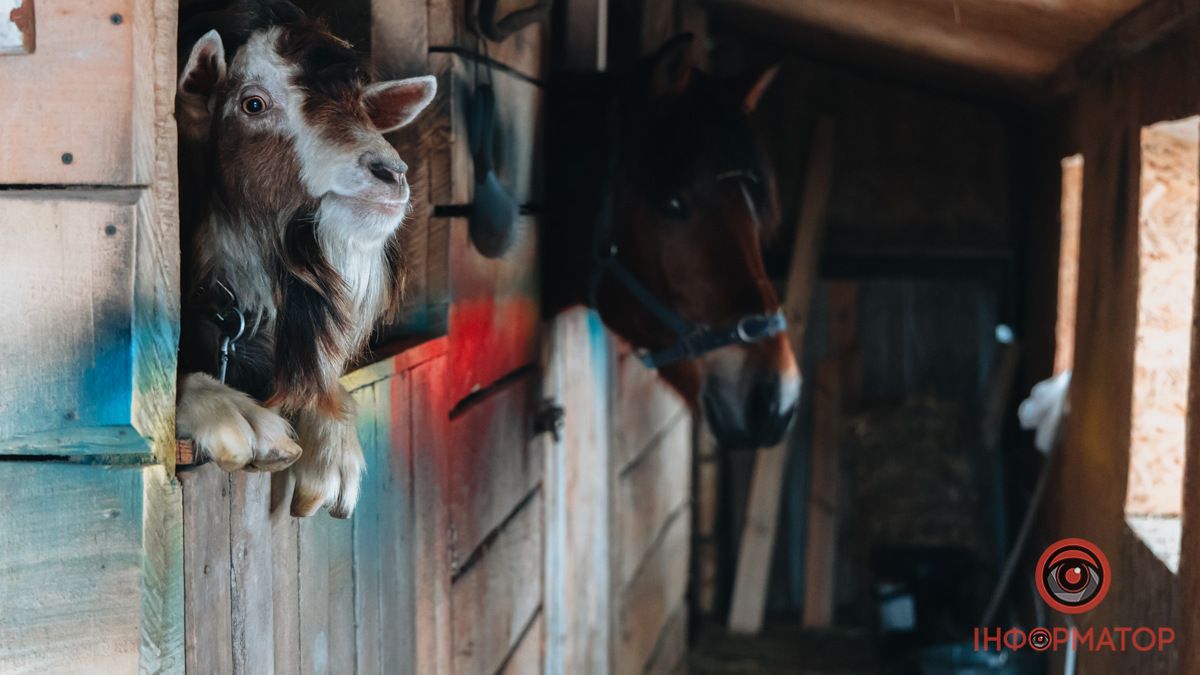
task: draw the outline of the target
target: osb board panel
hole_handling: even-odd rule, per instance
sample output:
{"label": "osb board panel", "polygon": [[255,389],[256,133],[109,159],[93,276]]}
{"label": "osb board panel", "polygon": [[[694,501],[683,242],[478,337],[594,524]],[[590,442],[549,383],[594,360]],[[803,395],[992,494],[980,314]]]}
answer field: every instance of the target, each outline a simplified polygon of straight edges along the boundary
{"label": "osb board panel", "polygon": [[617,529],[614,536],[619,547],[619,576],[615,581],[619,584],[628,583],[638,568],[642,564],[665,527],[680,510],[686,508],[691,496],[691,453],[692,428],[689,418],[677,416],[658,442],[639,459],[619,475],[616,495]]}
{"label": "osb board panel", "polygon": [[454,219],[451,223],[451,277],[453,304],[450,309],[448,358],[453,367],[448,369],[450,401],[455,404],[471,393],[492,384],[523,366],[537,362],[539,354],[540,310],[536,253],[536,224],[532,218],[523,217],[518,220],[518,239],[513,249],[501,259],[486,259],[470,244],[466,219]]}
{"label": "osb board panel", "polygon": [[[133,426],[133,369],[134,261],[137,193],[124,191],[91,194],[26,193],[22,196],[0,196],[0,269],[5,283],[0,284],[0,317],[7,327],[0,339],[0,409],[8,413],[0,418],[0,440],[49,433],[64,437],[91,429]],[[113,428],[110,439],[93,441],[111,451],[137,452],[140,439],[129,428],[122,439]],[[84,452],[88,449],[48,449],[35,439],[27,440],[34,454]]]}
{"label": "osb board panel", "polygon": [[650,662],[656,645],[671,616],[683,604],[688,574],[690,524],[690,513],[686,508],[674,517],[668,525],[654,550],[637,571],[633,579],[619,590],[614,647],[614,672],[618,675],[640,675]]}
{"label": "osb board panel", "polygon": [[466,408],[450,422],[448,463],[452,479],[447,506],[453,531],[452,568],[458,569],[494,529],[499,526],[542,480],[545,452],[541,443],[532,436],[532,420],[535,409],[536,378],[530,374],[489,393],[482,400]]}
{"label": "osb board panel", "polygon": [[5,495],[0,511],[0,640],[0,672],[9,673],[110,672],[180,672],[183,666],[182,601],[182,553],[179,547],[179,487],[171,485],[160,467],[120,469],[56,463],[0,462],[0,492]]}
{"label": "osb board panel", "polygon": [[490,675],[498,670],[513,647],[525,632],[541,603],[544,517],[542,496],[537,492],[509,521],[479,558],[456,578],[451,589],[453,652],[452,672],[458,675]]}
{"label": "osb board panel", "polygon": [[952,3],[929,0],[851,0],[833,3],[820,0],[720,0],[720,5],[765,14],[778,23],[818,28],[857,41],[893,46],[905,54],[957,63],[979,70],[1027,79],[1047,77],[1072,55],[1100,35],[1103,30],[1140,4],[1142,0],[1074,0],[1052,3],[1023,1],[961,0]]}
{"label": "osb board panel", "polygon": [[154,126],[142,124],[140,102],[153,88],[153,78],[134,76],[145,64],[135,64],[135,59],[152,59],[150,52],[138,50],[134,43],[152,44],[155,30],[153,13],[145,1],[121,0],[103,3],[78,1],[68,2],[38,2],[36,20],[37,50],[32,54],[0,58],[0,89],[9,103],[0,108],[0,184],[62,184],[129,185],[148,182],[146,167],[135,167],[135,147],[144,142],[134,136],[154,134]]}

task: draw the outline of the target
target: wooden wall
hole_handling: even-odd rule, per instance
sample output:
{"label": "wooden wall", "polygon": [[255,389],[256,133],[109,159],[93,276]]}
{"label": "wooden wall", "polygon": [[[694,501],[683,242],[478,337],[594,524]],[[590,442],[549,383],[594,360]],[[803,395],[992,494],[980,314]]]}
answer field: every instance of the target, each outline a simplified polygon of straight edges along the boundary
{"label": "wooden wall", "polygon": [[0,506],[0,672],[179,672],[183,666],[181,504],[179,485],[173,481],[175,357],[178,319],[178,231],[175,201],[175,123],[173,118],[176,3],[156,0],[119,0],[109,3],[37,4],[34,51],[0,56],[0,322]]}
{"label": "wooden wall", "polygon": [[[612,342],[595,315],[579,309],[543,322],[537,282],[537,215],[521,216],[515,249],[499,261],[482,258],[469,242],[465,217],[473,195],[465,112],[478,75],[495,86],[499,102],[497,172],[522,205],[541,203],[540,127],[549,28],[537,23],[485,51],[465,26],[465,0],[389,0],[304,4],[367,49],[384,77],[436,73],[440,95],[421,121],[393,138],[412,167],[415,213],[405,232],[412,293],[404,319],[370,363],[343,377],[359,408],[358,431],[370,466],[353,519],[290,518],[287,474],[223,473],[213,465],[175,469],[173,426],[178,287],[174,100],[176,3],[131,0],[39,11],[35,53],[0,56],[0,89],[23,103],[0,105],[0,317],[8,327],[0,341],[0,621],[0,672],[322,673],[655,673],[672,671],[683,653],[689,528],[690,422],[680,403]],[[568,411],[560,429],[545,423],[554,404]],[[602,28],[575,23],[598,46]],[[603,4],[589,4],[591,17],[604,17]]]}
{"label": "wooden wall", "polygon": [[[680,662],[685,645],[691,434],[689,413],[636,359],[619,352],[595,315],[578,308],[547,322],[540,319],[535,215],[521,216],[515,249],[500,259],[485,259],[472,246],[464,213],[472,201],[473,169],[467,147],[466,114],[477,77],[493,84],[498,98],[498,175],[523,205],[541,203],[540,127],[549,28],[537,24],[484,51],[464,25],[463,0],[393,0],[372,3],[371,57],[382,72],[399,77],[433,71],[439,78],[439,97],[420,122],[394,139],[413,168],[417,207],[408,244],[428,282],[419,293],[446,289],[444,334],[414,346],[381,350],[386,357],[343,378],[360,409],[359,428],[369,467],[358,510],[348,522],[322,514],[299,520],[286,515],[287,485],[277,477],[274,497],[286,507],[270,511],[270,477],[250,474],[226,475],[210,465],[182,472],[187,668],[193,673],[441,673],[494,675],[508,673],[667,673]],[[556,404],[566,411],[557,435],[540,429],[541,412]]]}
{"label": "wooden wall", "polygon": [[[1028,146],[1031,165],[1026,177],[1032,216],[1026,229],[1028,356],[1024,387],[1050,375],[1054,358],[1055,288],[1058,258],[1060,160],[1077,152],[1083,156],[1082,220],[1071,406],[1061,456],[1054,469],[1047,508],[1041,519],[1044,540],[1035,539],[1033,548],[1064,536],[1088,537],[1106,551],[1114,572],[1109,598],[1080,621],[1081,626],[1126,625],[1174,626],[1178,631],[1178,649],[1144,654],[1132,650],[1122,656],[1079,654],[1079,669],[1091,673],[1191,673],[1200,667],[1195,641],[1200,635],[1200,619],[1194,609],[1200,590],[1200,529],[1192,516],[1200,504],[1200,443],[1196,431],[1198,382],[1195,338],[1189,399],[1182,552],[1178,575],[1172,573],[1127,526],[1125,519],[1137,306],[1140,137],[1142,126],[1194,115],[1200,110],[1200,86],[1192,75],[1200,71],[1200,58],[1193,46],[1200,37],[1200,23],[1193,18],[1171,37],[1090,82],[1072,96],[1040,112]],[[1178,279],[1179,284],[1194,284],[1194,279]]]}

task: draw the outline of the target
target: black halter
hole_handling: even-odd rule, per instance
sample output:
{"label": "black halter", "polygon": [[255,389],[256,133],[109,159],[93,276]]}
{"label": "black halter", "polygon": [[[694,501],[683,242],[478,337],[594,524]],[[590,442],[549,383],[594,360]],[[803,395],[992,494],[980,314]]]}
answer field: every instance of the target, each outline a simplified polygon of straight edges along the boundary
{"label": "black halter", "polygon": [[[785,331],[788,323],[781,309],[768,313],[745,314],[734,325],[716,328],[689,322],[665,304],[632,273],[618,258],[619,251],[613,240],[612,227],[606,227],[603,239],[598,242],[595,262],[589,279],[588,300],[590,307],[596,307],[599,286],[609,273],[618,282],[648,311],[676,334],[677,340],[670,347],[654,350],[639,350],[636,355],[646,367],[653,369],[683,360],[692,359],[723,347],[736,344],[752,344],[768,339]],[[756,227],[758,220],[754,205],[745,185],[743,172],[734,171],[720,174],[717,179],[739,178],[739,186]]]}

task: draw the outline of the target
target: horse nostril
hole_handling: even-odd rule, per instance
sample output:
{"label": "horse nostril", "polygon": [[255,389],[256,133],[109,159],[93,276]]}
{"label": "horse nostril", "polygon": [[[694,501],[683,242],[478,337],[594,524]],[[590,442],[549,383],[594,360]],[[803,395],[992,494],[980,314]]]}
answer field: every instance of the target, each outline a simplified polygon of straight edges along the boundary
{"label": "horse nostril", "polygon": [[371,162],[368,168],[372,175],[381,181],[389,185],[395,185],[399,184],[400,178],[406,168],[401,162],[398,167],[382,161]]}

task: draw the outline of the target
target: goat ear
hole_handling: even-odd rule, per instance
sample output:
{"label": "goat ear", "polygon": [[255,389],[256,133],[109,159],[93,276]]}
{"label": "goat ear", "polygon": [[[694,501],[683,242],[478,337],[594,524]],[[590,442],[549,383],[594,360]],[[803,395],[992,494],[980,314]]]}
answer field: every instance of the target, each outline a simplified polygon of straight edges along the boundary
{"label": "goat ear", "polygon": [[651,68],[650,88],[652,96],[668,96],[681,94],[689,83],[694,66],[692,61],[691,52],[694,36],[690,33],[683,33],[672,38],[665,43],[649,57]]}
{"label": "goat ear", "polygon": [[381,82],[369,86],[365,93],[365,102],[368,113],[375,127],[382,133],[388,133],[409,124],[432,102],[437,90],[437,79],[433,76],[423,76],[406,79]]}
{"label": "goat ear", "polygon": [[205,99],[212,95],[216,88],[224,78],[226,70],[223,42],[217,30],[211,30],[200,38],[194,46],[180,77],[179,84],[179,93],[187,97],[197,97]]}
{"label": "goat ear", "polygon": [[776,78],[780,69],[781,65],[777,63],[769,67],[755,77],[743,96],[742,108],[748,114],[753,113],[756,109],[762,97],[770,87]]}
{"label": "goat ear", "polygon": [[226,74],[225,53],[222,40],[217,30],[211,30],[200,38],[194,46],[179,79],[178,90],[178,101],[181,124],[187,132],[202,134],[209,116],[209,101]]}

